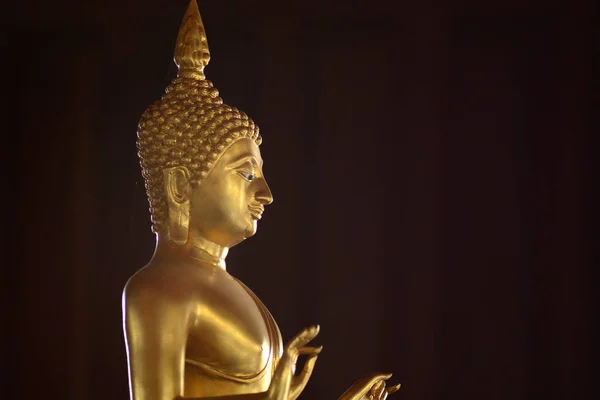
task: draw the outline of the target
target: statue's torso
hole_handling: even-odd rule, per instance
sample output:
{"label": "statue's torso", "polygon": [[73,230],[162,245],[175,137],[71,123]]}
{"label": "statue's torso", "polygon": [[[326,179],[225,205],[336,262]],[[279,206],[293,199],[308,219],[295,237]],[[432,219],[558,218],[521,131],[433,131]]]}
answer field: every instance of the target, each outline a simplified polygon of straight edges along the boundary
{"label": "statue's torso", "polygon": [[[217,268],[183,264],[181,265],[165,265],[148,267],[138,272],[138,279],[146,282],[152,281],[159,286],[165,288],[165,301],[174,304],[186,311],[188,330],[185,352],[184,397],[212,397],[237,394],[263,392],[268,389],[274,369],[282,351],[282,341],[280,332],[272,316],[256,296],[242,283],[223,270]],[[169,336],[169,326],[163,326],[162,335]],[[178,298],[174,303],[170,300],[174,295]]]}
{"label": "statue's torso", "polygon": [[194,280],[197,287],[193,300],[194,304],[186,350],[185,381],[185,397],[201,397],[239,393],[262,392],[268,389],[274,367],[282,349],[280,332],[274,320],[266,308],[260,301],[247,287],[224,271],[220,269],[208,272],[203,270]]}

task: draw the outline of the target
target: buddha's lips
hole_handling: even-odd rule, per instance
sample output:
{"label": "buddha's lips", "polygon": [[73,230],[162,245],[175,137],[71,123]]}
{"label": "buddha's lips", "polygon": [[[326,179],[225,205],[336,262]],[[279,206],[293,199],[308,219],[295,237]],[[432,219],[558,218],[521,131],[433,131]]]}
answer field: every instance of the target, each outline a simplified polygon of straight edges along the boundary
{"label": "buddha's lips", "polygon": [[260,205],[249,205],[248,207],[253,218],[258,220],[262,218],[262,214],[264,211],[264,206]]}

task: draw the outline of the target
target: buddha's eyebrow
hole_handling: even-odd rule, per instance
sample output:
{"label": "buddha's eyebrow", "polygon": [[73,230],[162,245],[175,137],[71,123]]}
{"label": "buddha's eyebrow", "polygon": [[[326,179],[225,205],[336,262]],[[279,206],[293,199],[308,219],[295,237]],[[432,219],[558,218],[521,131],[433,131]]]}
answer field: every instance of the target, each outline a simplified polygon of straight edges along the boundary
{"label": "buddha's eyebrow", "polygon": [[263,162],[262,161],[258,162],[255,156],[251,155],[245,155],[233,160],[230,164],[233,168],[238,167],[242,165],[247,162],[250,162],[256,168],[262,167]]}

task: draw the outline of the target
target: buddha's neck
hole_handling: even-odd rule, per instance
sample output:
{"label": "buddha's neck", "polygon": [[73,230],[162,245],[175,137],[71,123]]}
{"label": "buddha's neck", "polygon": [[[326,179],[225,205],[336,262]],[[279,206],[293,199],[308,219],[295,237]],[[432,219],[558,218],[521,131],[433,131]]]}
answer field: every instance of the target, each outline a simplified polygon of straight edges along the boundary
{"label": "buddha's neck", "polygon": [[186,250],[191,257],[202,262],[208,263],[216,267],[226,270],[226,266],[225,259],[228,253],[229,248],[222,246],[207,239],[199,235],[190,234],[187,242],[185,246]]}
{"label": "buddha's neck", "polygon": [[173,250],[180,251],[182,255],[190,257],[196,261],[226,270],[226,264],[225,259],[228,253],[229,248],[220,245],[211,241],[200,235],[191,232],[185,245],[177,245],[161,235],[157,235],[157,250],[160,248],[167,247]]}

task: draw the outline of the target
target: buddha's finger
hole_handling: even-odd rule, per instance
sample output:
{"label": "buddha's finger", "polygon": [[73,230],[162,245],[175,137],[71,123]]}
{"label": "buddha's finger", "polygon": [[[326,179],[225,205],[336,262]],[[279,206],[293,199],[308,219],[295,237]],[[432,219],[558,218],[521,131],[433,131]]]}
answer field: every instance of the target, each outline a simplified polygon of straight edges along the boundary
{"label": "buddha's finger", "polygon": [[305,386],[309,379],[314,369],[314,367],[319,356],[315,355],[314,356],[310,356],[306,361],[301,372],[300,373],[296,378],[299,385],[302,385],[302,389]]}
{"label": "buddha's finger", "polygon": [[384,381],[390,378],[393,375],[390,373],[373,373],[364,378],[362,384],[368,387],[372,387],[374,385],[379,381]]}
{"label": "buddha's finger", "polygon": [[370,392],[371,393],[373,398],[377,400],[385,398],[383,396],[385,392],[387,394],[384,381],[378,381],[373,387]]}
{"label": "buddha's finger", "polygon": [[302,371],[294,378],[293,390],[290,394],[292,399],[298,398],[301,393],[304,389],[307,384],[314,369],[314,367],[318,357],[317,355],[312,355],[314,356],[309,356],[304,365]]}
{"label": "buddha's finger", "polygon": [[319,354],[322,350],[323,346],[313,347],[315,346],[304,346],[298,349],[298,354],[302,355],[315,356]]}
{"label": "buddha's finger", "polygon": [[316,337],[320,329],[319,325],[317,325],[306,328],[293,338],[287,346],[291,348],[295,347],[298,348],[304,346],[309,342]]}
{"label": "buddha's finger", "polygon": [[387,388],[387,393],[390,394],[394,393],[400,389],[401,385],[399,382],[397,385],[391,386]]}
{"label": "buddha's finger", "polygon": [[357,381],[348,389],[342,395],[338,400],[343,400],[356,399],[361,398],[367,394],[377,382],[382,381],[389,379],[393,375],[390,373],[387,374],[383,373],[370,373]]}

